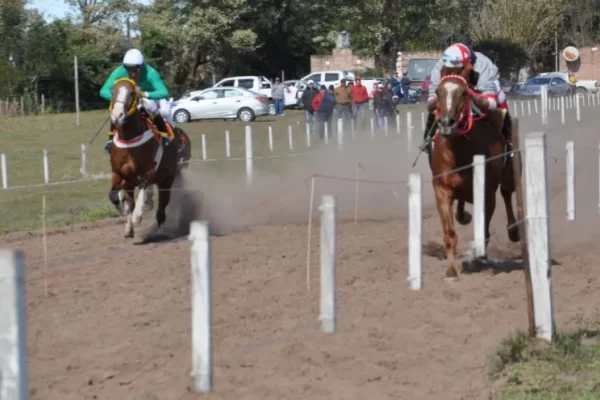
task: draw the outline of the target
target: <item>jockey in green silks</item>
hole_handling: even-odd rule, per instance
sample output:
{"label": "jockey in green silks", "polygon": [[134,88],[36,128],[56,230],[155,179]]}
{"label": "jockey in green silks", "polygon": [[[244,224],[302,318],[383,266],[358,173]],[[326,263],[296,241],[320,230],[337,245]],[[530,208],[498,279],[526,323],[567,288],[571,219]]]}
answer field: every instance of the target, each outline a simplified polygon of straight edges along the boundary
{"label": "jockey in green silks", "polygon": [[[100,96],[108,101],[112,101],[112,89],[115,81],[122,78],[129,78],[136,82],[142,98],[142,103],[144,108],[152,118],[154,123],[159,131],[164,132],[168,132],[165,121],[168,121],[172,127],[175,127],[170,115],[171,113],[170,106],[166,99],[170,95],[167,88],[156,69],[145,63],[144,57],[138,49],[129,49],[125,55],[122,64],[114,69],[100,90]],[[111,130],[109,133],[109,139],[104,148],[108,153],[113,139],[114,127],[111,122]],[[165,146],[171,143],[171,138],[163,136]]]}

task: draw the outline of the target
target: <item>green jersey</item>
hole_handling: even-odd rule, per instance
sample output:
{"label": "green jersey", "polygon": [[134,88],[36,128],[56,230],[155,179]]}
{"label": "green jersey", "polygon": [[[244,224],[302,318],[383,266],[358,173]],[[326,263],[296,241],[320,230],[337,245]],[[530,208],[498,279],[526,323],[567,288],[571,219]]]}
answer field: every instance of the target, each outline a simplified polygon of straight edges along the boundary
{"label": "green jersey", "polygon": [[[148,93],[148,98],[154,100],[166,99],[169,95],[168,90],[161,78],[159,73],[155,69],[148,65],[144,65],[141,70],[137,85],[141,90]],[[129,78],[129,74],[126,68],[122,65],[121,65],[115,69],[114,69],[100,90],[100,96],[109,102],[112,98],[112,89],[115,81],[122,78]]]}

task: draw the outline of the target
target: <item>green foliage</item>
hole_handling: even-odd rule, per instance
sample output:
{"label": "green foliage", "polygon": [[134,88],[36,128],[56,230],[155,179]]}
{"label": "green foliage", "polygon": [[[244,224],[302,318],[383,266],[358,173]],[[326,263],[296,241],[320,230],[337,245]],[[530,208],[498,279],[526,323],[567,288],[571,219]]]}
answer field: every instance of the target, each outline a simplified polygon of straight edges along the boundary
{"label": "green foliage", "polygon": [[520,68],[526,66],[529,62],[529,57],[523,48],[518,44],[513,42],[507,38],[492,38],[490,39],[485,39],[477,43],[473,47],[473,49],[487,55],[498,66],[501,76],[507,77],[513,75],[518,74]]}
{"label": "green foliage", "polygon": [[552,344],[541,342],[531,338],[526,333],[519,333],[505,340],[499,348],[494,358],[490,375],[495,381],[493,399],[540,399],[595,399],[600,397],[600,344],[598,340],[598,332],[582,330],[574,333],[566,334],[557,334]]}

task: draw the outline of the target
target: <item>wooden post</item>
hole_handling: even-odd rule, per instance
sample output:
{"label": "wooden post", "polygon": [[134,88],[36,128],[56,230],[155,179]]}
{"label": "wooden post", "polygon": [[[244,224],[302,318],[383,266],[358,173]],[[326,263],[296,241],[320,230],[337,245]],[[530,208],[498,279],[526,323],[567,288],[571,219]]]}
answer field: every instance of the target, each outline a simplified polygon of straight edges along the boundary
{"label": "wooden post", "polygon": [[192,373],[194,392],[211,392],[213,384],[212,345],[211,326],[212,322],[211,265],[211,248],[208,221],[192,221],[189,238],[192,242],[191,250],[192,306]]}
{"label": "wooden post", "polygon": [[546,134],[542,132],[533,132],[528,135],[525,141],[526,153],[526,182],[527,220],[528,253],[534,303],[535,324],[538,338],[551,341],[554,335],[554,324],[549,234],[548,197],[546,156]]}
{"label": "wooden post", "polygon": [[0,399],[15,400],[28,400],[27,334],[26,329],[24,262],[23,252],[6,249],[0,249],[0,308],[2,315],[2,320],[0,324]]}
{"label": "wooden post", "polygon": [[531,337],[535,337],[536,333],[534,310],[533,295],[531,281],[531,272],[529,266],[529,261],[524,210],[523,204],[522,175],[522,166],[521,151],[519,135],[519,119],[512,119],[513,141],[513,154],[512,163],[513,167],[517,212],[517,218],[522,256],[521,255],[524,273],[527,303],[528,327],[528,332]]}
{"label": "wooden post", "polygon": [[246,181],[247,185],[251,184],[253,180],[253,149],[252,134],[252,130],[251,126],[245,126],[245,150],[246,172]]}
{"label": "wooden post", "polygon": [[322,203],[320,207],[321,213],[321,224],[320,241],[321,255],[320,259],[321,263],[320,283],[321,287],[320,296],[320,311],[321,331],[325,333],[334,333],[336,329],[336,288],[337,236],[336,200],[334,196],[328,195],[322,196]]}

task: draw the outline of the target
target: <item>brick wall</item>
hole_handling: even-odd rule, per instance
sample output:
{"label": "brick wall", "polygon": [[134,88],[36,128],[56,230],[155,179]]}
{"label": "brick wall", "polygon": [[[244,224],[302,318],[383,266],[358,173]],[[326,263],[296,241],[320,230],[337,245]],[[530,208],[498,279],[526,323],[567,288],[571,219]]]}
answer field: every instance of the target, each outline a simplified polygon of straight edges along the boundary
{"label": "brick wall", "polygon": [[[351,49],[334,49],[332,54],[320,56],[314,55],[310,58],[311,68],[311,72],[330,70],[360,70],[368,68],[374,68],[375,64],[373,58],[362,58],[354,55]],[[416,51],[414,52],[403,52],[402,59],[402,70],[406,71],[408,60],[415,58],[420,59],[437,59],[441,57],[443,51]],[[360,66],[356,64],[357,59],[361,61]],[[330,65],[326,66],[326,61],[330,61]]]}
{"label": "brick wall", "polygon": [[597,51],[592,51],[592,47],[584,47],[582,48],[578,48],[580,55],[579,59],[573,63],[567,63],[562,56],[562,51],[559,58],[559,70],[562,72],[572,71],[578,79],[587,80],[600,80],[600,46]]}

